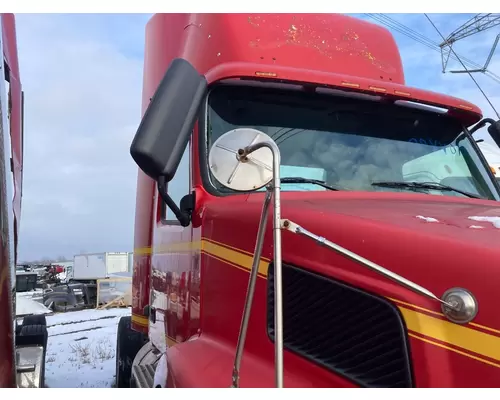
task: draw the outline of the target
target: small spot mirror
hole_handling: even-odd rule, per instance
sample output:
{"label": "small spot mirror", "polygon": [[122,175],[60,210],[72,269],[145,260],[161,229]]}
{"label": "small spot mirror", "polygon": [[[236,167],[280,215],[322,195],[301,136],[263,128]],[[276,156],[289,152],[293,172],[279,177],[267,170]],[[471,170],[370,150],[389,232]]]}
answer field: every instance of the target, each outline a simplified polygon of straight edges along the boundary
{"label": "small spot mirror", "polygon": [[273,140],[266,134],[258,130],[249,128],[239,128],[227,132],[218,138],[213,144],[210,150],[209,157],[209,164],[210,170],[215,179],[223,186],[233,190],[241,192],[258,190],[268,184],[273,179],[273,155],[270,149],[266,147],[261,147],[247,155],[240,155],[240,151],[261,142],[273,142]]}

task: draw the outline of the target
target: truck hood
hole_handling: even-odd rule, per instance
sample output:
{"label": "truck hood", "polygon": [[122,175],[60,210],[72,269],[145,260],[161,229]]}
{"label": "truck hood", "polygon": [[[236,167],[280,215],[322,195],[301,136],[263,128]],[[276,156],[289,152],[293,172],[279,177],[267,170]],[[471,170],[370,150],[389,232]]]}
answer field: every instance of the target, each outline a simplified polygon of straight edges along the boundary
{"label": "truck hood", "polygon": [[[282,204],[282,218],[294,219],[296,223],[303,224],[305,229],[309,226],[321,226],[322,232],[327,222],[337,226],[341,222],[363,226],[367,229],[384,229],[409,231],[416,235],[435,236],[441,238],[445,238],[465,244],[473,244],[491,248],[500,248],[500,205],[494,204],[473,204],[475,202],[439,201],[426,194],[424,199],[418,194],[414,199],[402,201],[394,198],[369,199],[352,197],[331,199],[296,199],[284,200]],[[364,232],[358,231],[357,236],[364,237]]]}
{"label": "truck hood", "polygon": [[[379,192],[282,192],[281,218],[289,219],[306,229],[370,260],[424,287],[439,297],[450,288],[461,287],[470,290],[481,304],[475,322],[500,330],[500,320],[496,306],[500,271],[497,266],[500,255],[500,202],[423,194]],[[282,230],[282,256],[284,264],[294,265],[347,283],[371,292],[440,313],[440,303],[417,294],[309,239]],[[207,203],[199,213],[204,220],[203,236],[251,254],[254,250],[258,224],[264,197],[264,193],[254,193],[249,195],[233,196]],[[272,210],[269,216],[262,257],[273,260]],[[267,274],[267,266],[260,273]]]}
{"label": "truck hood", "polygon": [[[430,290],[439,297],[447,290],[453,287],[462,287],[471,291],[481,304],[476,322],[500,329],[500,320],[495,306],[498,290],[500,247],[500,205],[492,201],[481,201],[415,194],[401,197],[391,194],[358,195],[354,193],[333,193],[329,196],[313,197],[294,197],[283,195],[281,217],[287,218],[316,234],[324,237]],[[366,290],[440,312],[439,303],[416,294],[324,247],[307,238],[284,231],[282,235],[283,262],[305,268],[362,287]],[[267,256],[272,260],[272,235],[269,231],[267,235],[266,250]]]}

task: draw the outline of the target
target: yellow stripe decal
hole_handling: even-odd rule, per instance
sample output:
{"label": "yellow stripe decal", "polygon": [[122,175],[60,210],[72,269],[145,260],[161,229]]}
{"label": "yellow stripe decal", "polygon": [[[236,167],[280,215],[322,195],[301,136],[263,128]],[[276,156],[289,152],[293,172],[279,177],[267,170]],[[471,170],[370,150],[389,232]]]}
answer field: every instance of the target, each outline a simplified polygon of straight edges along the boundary
{"label": "yellow stripe decal", "polygon": [[[387,298],[397,305],[405,321],[411,337],[480,361],[493,366],[500,366],[492,361],[482,359],[481,356],[500,361],[500,337],[471,328],[474,327],[500,334],[498,330],[477,324],[471,323],[467,326],[458,325],[440,318],[443,314],[392,298]],[[152,254],[172,253],[183,251],[201,250],[202,252],[234,267],[248,271],[252,268],[252,254],[212,240],[203,239],[199,242],[185,243],[177,243],[146,249],[138,249],[135,254]],[[270,260],[262,258],[259,265],[259,276],[266,278]],[[142,320],[137,323],[142,325],[143,321],[147,324],[147,318],[136,316]],[[443,344],[438,342],[443,342],[451,346]]]}
{"label": "yellow stripe decal", "polygon": [[400,306],[399,308],[404,318],[408,329],[423,335],[467,350],[496,360],[500,360],[500,338],[495,336],[472,329],[420,313]]}
{"label": "yellow stripe decal", "polygon": [[[239,249],[237,248],[224,243],[218,242],[212,239],[204,238],[203,241],[214,243],[214,244],[223,246],[224,247],[229,248],[238,252],[246,254],[252,257],[253,257],[253,253],[249,252],[245,250]],[[271,261],[270,259],[265,257],[261,257],[262,260],[269,262]]]}
{"label": "yellow stripe decal", "polygon": [[476,360],[487,364],[495,367],[500,368],[500,364],[495,363],[491,361],[483,359],[479,357],[466,353],[465,352],[445,345],[416,335],[411,333],[407,334],[413,338],[420,340],[426,343],[431,344],[444,349],[454,352],[459,354]]}
{"label": "yellow stripe decal", "polygon": [[[252,264],[253,256],[248,255],[238,251],[204,240],[203,239],[202,246],[202,250],[208,254],[227,261],[231,263],[241,267],[247,270],[251,270]],[[258,270],[258,273],[262,275],[267,275],[267,271],[269,263],[261,259]]]}
{"label": "yellow stripe decal", "polygon": [[132,322],[137,324],[141,326],[148,326],[148,318],[144,316],[136,314],[132,314],[131,318]]}

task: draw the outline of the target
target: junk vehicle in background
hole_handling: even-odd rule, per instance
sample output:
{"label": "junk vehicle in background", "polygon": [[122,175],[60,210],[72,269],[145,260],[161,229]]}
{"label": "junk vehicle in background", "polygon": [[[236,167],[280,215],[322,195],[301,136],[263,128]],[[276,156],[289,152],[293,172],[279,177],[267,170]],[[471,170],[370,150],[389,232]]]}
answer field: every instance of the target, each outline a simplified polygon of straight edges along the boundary
{"label": "junk vehicle in background", "polygon": [[[500,144],[499,123],[485,120],[476,104],[454,97],[406,86],[399,51],[389,30],[345,15],[315,14],[168,14],[153,16],[147,25],[142,106],[143,118],[131,146],[131,155],[139,167],[136,200],[132,316],[120,319],[117,338],[117,386],[128,387],[496,387],[500,378],[500,318],[496,305],[500,231],[500,189],[471,132],[485,124],[496,143]],[[436,156],[434,164],[419,164],[419,159]]]}
{"label": "junk vehicle in background", "polygon": [[67,268],[65,278],[44,290],[43,299],[44,305],[54,311],[73,311],[85,308],[92,308],[109,302],[122,295],[127,298],[132,297],[128,294],[131,284],[129,278],[119,276],[123,273],[129,275],[129,256],[127,252],[105,252],[99,253],[75,255],[72,263]]}
{"label": "junk vehicle in background", "polygon": [[62,271],[58,272],[58,277],[60,281],[64,283],[68,281],[72,275],[73,265],[73,260],[69,261],[62,261],[51,263],[52,266],[56,266],[60,270],[62,267]]}
{"label": "junk vehicle in background", "polygon": [[2,183],[0,187],[0,224],[2,232],[0,238],[0,388],[23,387],[44,387],[45,361],[48,334],[44,315],[25,315],[20,325],[16,319],[16,271],[19,227],[20,225],[23,176],[22,172],[24,143],[23,114],[24,95],[22,89],[18,60],[15,18],[13,14],[0,14],[0,52],[3,61],[0,66],[0,178]]}
{"label": "junk vehicle in background", "polygon": [[16,292],[24,292],[33,291],[37,289],[37,285],[38,273],[35,271],[29,271],[17,269],[15,277]]}

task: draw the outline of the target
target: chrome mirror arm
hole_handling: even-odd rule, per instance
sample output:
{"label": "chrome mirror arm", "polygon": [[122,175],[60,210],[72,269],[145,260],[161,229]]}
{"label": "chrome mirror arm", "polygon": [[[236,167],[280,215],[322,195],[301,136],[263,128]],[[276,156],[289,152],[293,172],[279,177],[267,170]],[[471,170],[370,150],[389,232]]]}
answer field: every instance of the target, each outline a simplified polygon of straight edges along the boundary
{"label": "chrome mirror arm", "polygon": [[[273,159],[273,175],[271,188],[273,195],[273,229],[274,251],[274,266],[275,270],[274,291],[274,320],[275,342],[275,379],[277,388],[283,388],[283,306],[282,283],[282,257],[281,234],[281,206],[280,191],[281,187],[280,168],[280,152],[277,145],[274,141],[270,140],[256,143],[238,150],[238,161],[245,162],[247,156],[258,149],[265,147],[272,151]],[[260,264],[260,250],[258,259],[256,259],[257,253],[254,254],[253,266]],[[259,244],[258,238],[256,243]]]}
{"label": "chrome mirror arm", "polygon": [[260,219],[251,271],[246,296],[241,324],[236,349],[236,353],[233,368],[232,383],[231,388],[239,388],[239,374],[243,353],[252,305],[258,273],[267,222],[269,206],[272,195],[270,188],[268,188],[264,202]]}
{"label": "chrome mirror arm", "polygon": [[281,224],[282,228],[291,232],[311,239],[318,244],[328,248],[361,265],[387,278],[392,280],[402,286],[407,288],[416,293],[431,299],[440,303],[443,314],[453,322],[461,324],[467,323],[474,319],[477,313],[477,303],[473,295],[465,289],[459,288],[454,288],[449,290],[440,298],[427,289],[355,253],[348,250],[341,246],[311,232],[305,229],[299,225],[287,219],[282,219]]}

